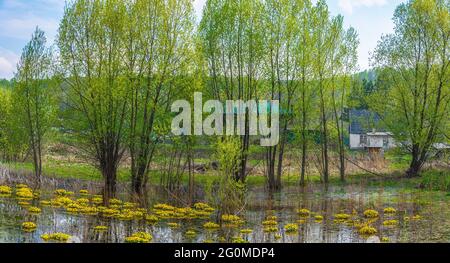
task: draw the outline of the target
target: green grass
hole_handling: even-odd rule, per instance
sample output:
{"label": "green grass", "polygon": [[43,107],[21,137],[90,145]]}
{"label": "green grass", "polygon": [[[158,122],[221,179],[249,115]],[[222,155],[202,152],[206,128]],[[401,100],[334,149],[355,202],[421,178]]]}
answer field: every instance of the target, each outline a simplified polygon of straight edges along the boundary
{"label": "green grass", "polygon": [[[423,177],[405,180],[402,173],[396,172],[380,176],[364,173],[347,175],[345,182],[341,182],[339,176],[333,174],[330,178],[330,184],[339,186],[364,183],[371,186],[401,186],[409,188],[413,188],[421,183],[428,189],[442,190],[446,190],[450,189],[450,173],[442,174],[445,172],[432,171],[424,172]],[[83,163],[73,163],[66,161],[56,160],[52,160],[45,163],[43,167],[43,174],[46,176],[61,178],[66,178],[95,181],[101,181],[102,177],[100,173],[94,166]],[[194,174],[195,183],[199,185],[210,185],[220,177],[213,172],[208,172],[204,174]],[[22,171],[33,172],[33,167],[31,163],[11,163],[4,164],[7,168],[18,171]],[[299,175],[283,175],[282,180],[282,186],[299,186]],[[262,176],[248,176],[247,181],[247,186],[264,186],[266,183],[266,177]],[[130,173],[128,168],[123,167],[118,170],[118,181],[123,182],[130,181]],[[320,175],[310,175],[305,178],[308,184],[321,184]],[[150,183],[159,183],[163,173],[155,172],[151,172],[149,179]],[[184,173],[181,177],[182,183],[187,183],[189,179],[188,175]]]}

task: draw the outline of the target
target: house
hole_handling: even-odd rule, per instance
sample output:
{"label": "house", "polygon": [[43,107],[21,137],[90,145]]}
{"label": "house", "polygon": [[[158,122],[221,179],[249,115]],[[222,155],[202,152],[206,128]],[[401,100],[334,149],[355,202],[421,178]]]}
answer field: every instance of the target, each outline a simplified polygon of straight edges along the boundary
{"label": "house", "polygon": [[349,111],[349,147],[353,150],[367,150],[371,153],[380,153],[387,149],[395,147],[395,142],[393,138],[393,134],[387,131],[381,124],[380,118],[377,114],[367,110],[361,110],[353,109]]}

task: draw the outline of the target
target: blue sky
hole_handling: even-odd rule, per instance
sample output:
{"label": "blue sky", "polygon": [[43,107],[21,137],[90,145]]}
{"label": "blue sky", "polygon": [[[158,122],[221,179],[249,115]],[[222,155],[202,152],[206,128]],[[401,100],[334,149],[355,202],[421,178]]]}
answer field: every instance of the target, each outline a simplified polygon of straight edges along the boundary
{"label": "blue sky", "polygon": [[[23,47],[28,42],[35,27],[38,26],[46,32],[49,44],[53,43],[56,35],[59,22],[62,16],[65,3],[64,0],[0,0],[0,78],[11,78],[16,70],[16,65]],[[367,69],[369,66],[369,52],[373,50],[381,35],[392,32],[393,25],[391,18],[396,6],[403,0],[327,0],[330,10],[333,15],[341,14],[344,15],[346,25],[355,27],[359,34],[361,43],[358,51],[359,55],[359,63],[360,69]],[[194,6],[199,17],[206,0],[194,0]]]}

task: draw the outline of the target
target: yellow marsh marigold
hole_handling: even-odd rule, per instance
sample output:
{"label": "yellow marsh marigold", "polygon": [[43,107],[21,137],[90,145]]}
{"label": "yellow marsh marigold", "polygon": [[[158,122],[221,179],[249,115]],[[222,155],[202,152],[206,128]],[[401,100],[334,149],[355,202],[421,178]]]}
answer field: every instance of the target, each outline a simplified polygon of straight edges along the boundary
{"label": "yellow marsh marigold", "polygon": [[173,222],[169,222],[168,224],[167,222],[167,226],[170,228],[177,228],[181,226],[177,223]]}
{"label": "yellow marsh marigold", "polygon": [[41,213],[41,209],[37,207],[30,207],[28,208],[28,212],[29,212],[33,214],[37,214]]}
{"label": "yellow marsh marigold", "polygon": [[275,226],[268,226],[264,228],[263,231],[267,233],[277,232],[278,230],[279,229]]}
{"label": "yellow marsh marigold", "polygon": [[67,234],[57,232],[59,233],[45,234],[41,235],[41,238],[45,241],[53,241],[66,242],[71,236]]}
{"label": "yellow marsh marigold", "polygon": [[241,229],[240,232],[242,234],[250,234],[254,231],[251,229]]}
{"label": "yellow marsh marigold", "polygon": [[33,199],[34,195],[33,196],[33,191],[29,188],[27,188],[23,187],[25,188],[20,188],[16,190],[16,196],[20,198],[27,199]]}
{"label": "yellow marsh marigold", "polygon": [[193,237],[197,235],[197,233],[193,230],[189,230],[184,234],[189,237]]}
{"label": "yellow marsh marigold", "polygon": [[146,215],[145,218],[146,221],[150,223],[155,223],[159,221],[157,220],[159,220],[157,216],[153,215]]}
{"label": "yellow marsh marigold", "polygon": [[381,242],[386,243],[390,241],[391,240],[387,237],[382,237],[381,240]]}
{"label": "yellow marsh marigold", "polygon": [[233,223],[241,221],[241,218],[239,216],[233,215],[223,214],[225,215],[222,215],[221,219],[223,220],[221,221],[228,222],[233,222]]}
{"label": "yellow marsh marigold", "polygon": [[34,222],[26,222],[22,223],[22,228],[24,232],[34,232],[36,230],[37,226]]}
{"label": "yellow marsh marigold", "polygon": [[277,241],[278,240],[282,238],[283,237],[279,234],[275,234],[274,237]]}
{"label": "yellow marsh marigold", "polygon": [[377,231],[374,227],[367,225],[364,226],[359,229],[359,233],[362,235],[373,235],[377,233]]}
{"label": "yellow marsh marigold", "polygon": [[316,221],[322,221],[323,220],[323,216],[319,215],[317,215],[314,217]]}
{"label": "yellow marsh marigold", "polygon": [[136,232],[138,233],[134,233],[132,236],[128,237],[125,238],[125,242],[130,243],[148,243],[154,238],[149,233],[143,232]]}
{"label": "yellow marsh marigold", "polygon": [[394,226],[398,225],[399,221],[398,223],[398,220],[387,220],[383,222],[383,225],[386,226]]}
{"label": "yellow marsh marigold", "polygon": [[288,224],[284,226],[284,230],[289,233],[298,232],[298,225],[296,224]]}
{"label": "yellow marsh marigold", "polygon": [[384,209],[384,213],[387,214],[392,214],[396,213],[396,209],[391,207],[388,207]]}
{"label": "yellow marsh marigold", "polygon": [[208,222],[206,223],[202,226],[206,229],[218,229],[220,226],[217,224],[212,222]]}
{"label": "yellow marsh marigold", "polygon": [[95,225],[94,230],[99,232],[103,231],[107,231],[108,229],[108,227],[106,226],[96,226]]}
{"label": "yellow marsh marigold", "polygon": [[85,189],[79,191],[79,193],[83,195],[88,195],[89,194],[88,190],[83,190]]}
{"label": "yellow marsh marigold", "polygon": [[351,216],[349,214],[341,213],[339,214],[335,214],[334,217],[336,220],[346,220],[350,219]]}
{"label": "yellow marsh marigold", "polygon": [[364,211],[364,216],[367,218],[376,218],[380,215],[379,214],[376,210],[370,209]]}
{"label": "yellow marsh marigold", "polygon": [[277,221],[271,220],[266,220],[262,222],[262,225],[265,226],[276,226],[278,224]]}
{"label": "yellow marsh marigold", "polygon": [[296,211],[298,212],[297,213],[302,217],[308,217],[310,214],[311,213],[310,210],[306,209],[300,209]]}
{"label": "yellow marsh marigold", "polygon": [[8,186],[1,185],[0,188],[0,194],[3,195],[11,195],[12,193],[12,188]]}
{"label": "yellow marsh marigold", "polygon": [[243,243],[248,243],[248,241],[244,239],[243,238],[238,236],[239,237],[233,237],[232,239],[232,243],[242,244]]}

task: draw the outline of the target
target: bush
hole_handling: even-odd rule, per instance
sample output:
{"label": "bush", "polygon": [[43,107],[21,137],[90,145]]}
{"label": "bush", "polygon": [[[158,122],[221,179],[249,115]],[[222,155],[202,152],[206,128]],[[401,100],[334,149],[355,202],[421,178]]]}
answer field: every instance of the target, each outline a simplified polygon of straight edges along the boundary
{"label": "bush", "polygon": [[427,171],[422,174],[421,182],[421,186],[422,186],[427,189],[431,190],[450,191],[450,172],[440,171]]}

